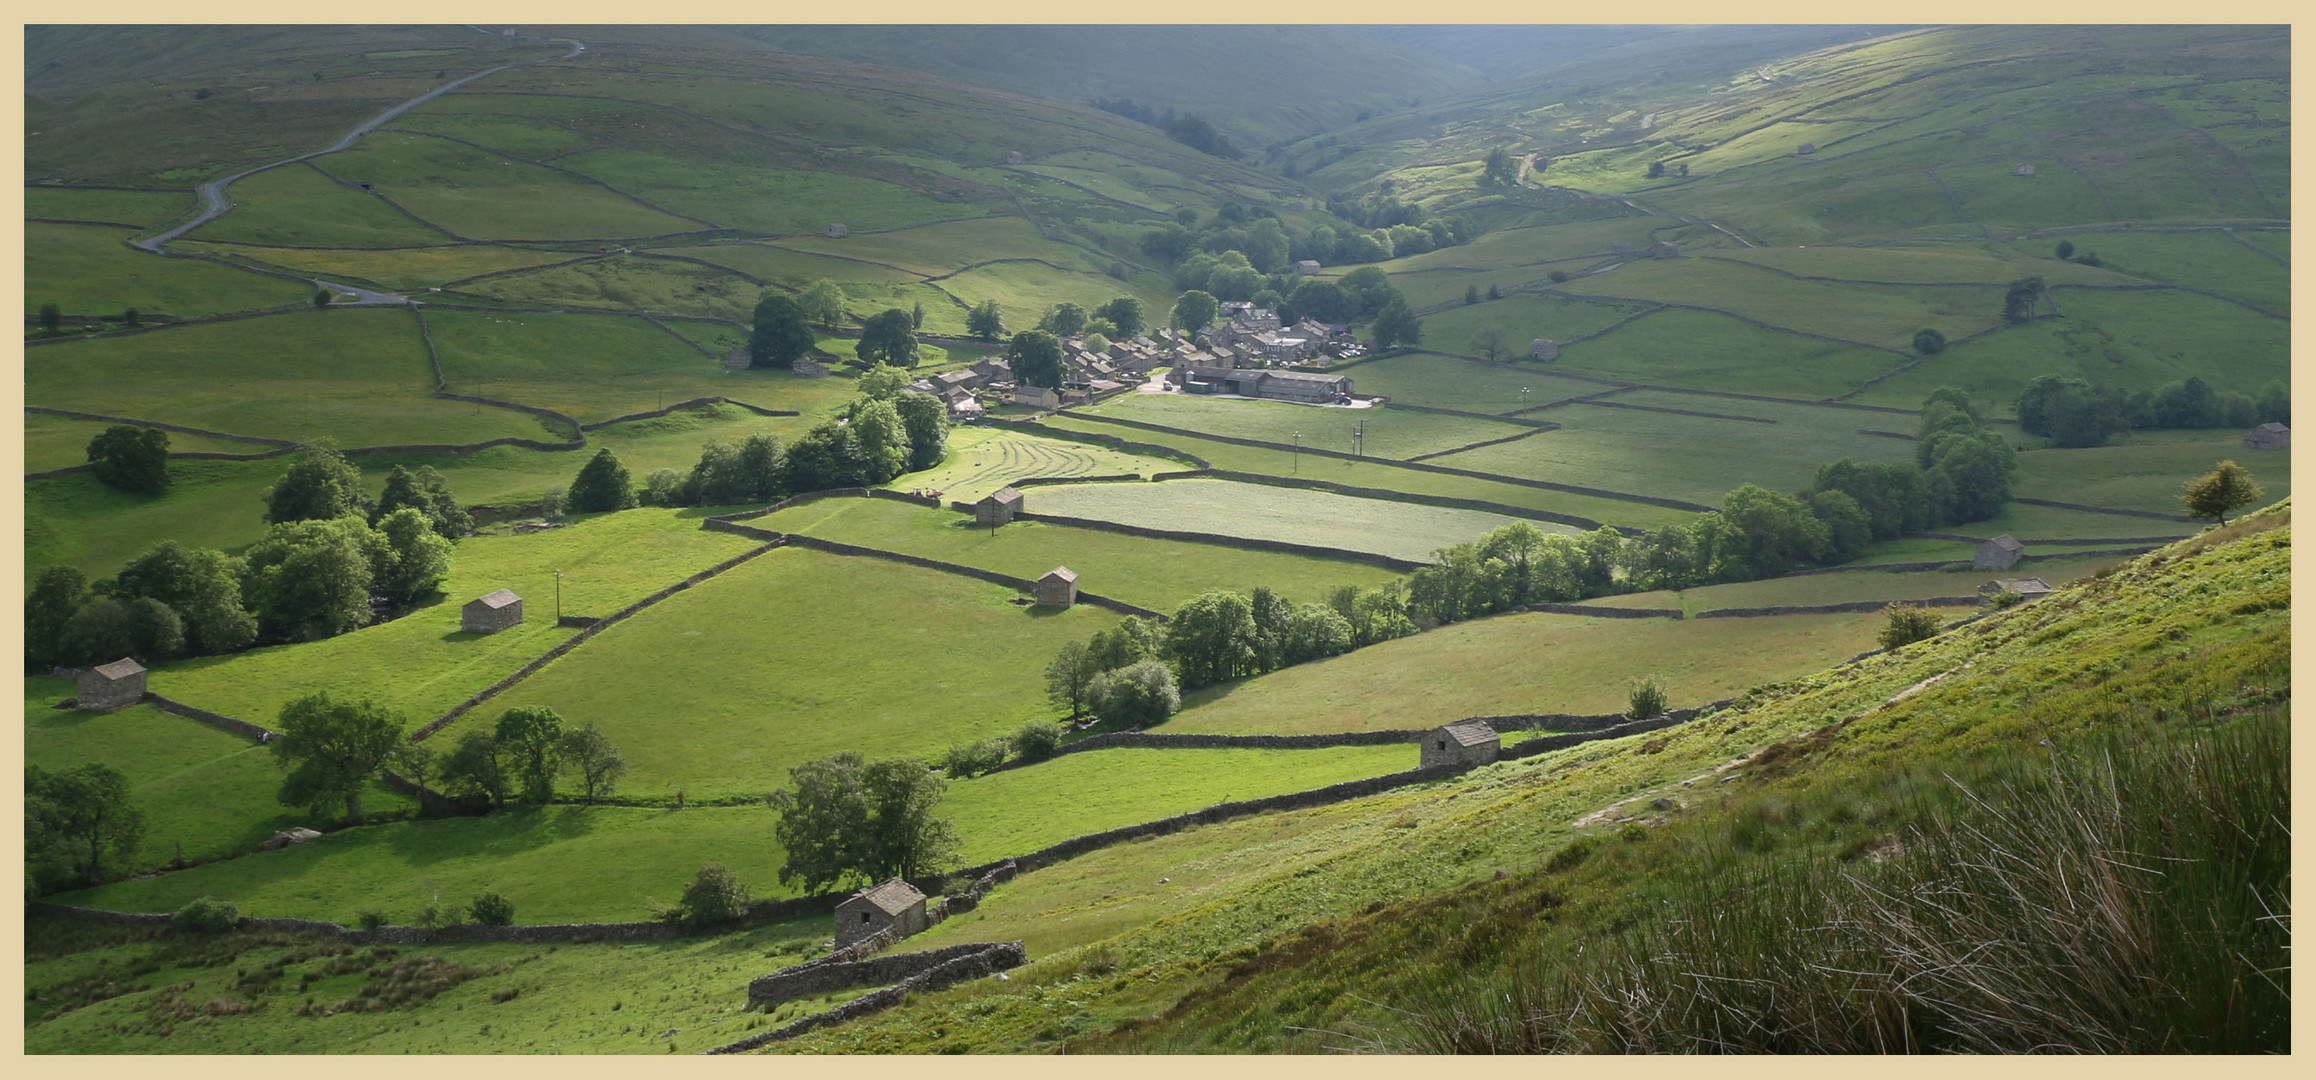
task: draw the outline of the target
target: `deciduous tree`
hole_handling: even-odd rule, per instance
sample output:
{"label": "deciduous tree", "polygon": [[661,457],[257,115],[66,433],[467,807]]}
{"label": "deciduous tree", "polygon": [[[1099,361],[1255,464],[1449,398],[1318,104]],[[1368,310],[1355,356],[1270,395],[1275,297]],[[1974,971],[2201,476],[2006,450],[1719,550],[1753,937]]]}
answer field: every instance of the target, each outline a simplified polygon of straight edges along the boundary
{"label": "deciduous tree", "polygon": [[128,563],[116,577],[115,590],[124,595],[148,597],[168,606],[182,619],[187,651],[196,655],[231,653],[248,647],[258,634],[256,620],[244,609],[241,589],[242,561],[213,550],[187,548],[169,539]]}
{"label": "deciduous tree", "polygon": [[551,707],[533,706],[509,709],[500,716],[494,732],[499,748],[512,762],[513,779],[520,784],[525,801],[543,805],[552,800],[554,780],[562,768],[562,742],[565,731],[562,719]]}
{"label": "deciduous tree", "polygon": [[1087,645],[1070,641],[1062,646],[1046,669],[1045,675],[1048,698],[1053,704],[1066,710],[1073,719],[1084,711],[1087,689],[1101,670],[1093,664]]}
{"label": "deciduous tree", "polygon": [[1106,319],[1115,326],[1117,334],[1130,338],[1141,333],[1145,327],[1143,303],[1138,298],[1121,296],[1113,299],[1097,307],[1092,314],[1096,317]]}
{"label": "deciduous tree", "polygon": [[1015,334],[1008,344],[1007,355],[1008,363],[1019,385],[1050,388],[1059,386],[1063,378],[1061,349],[1058,339],[1046,331],[1030,330]]}
{"label": "deciduous tree", "polygon": [[278,797],[286,805],[309,808],[317,813],[342,800],[348,822],[358,824],[364,821],[362,794],[403,740],[405,723],[400,714],[371,699],[343,699],[323,691],[297,698],[283,707],[278,720],[279,734],[270,744],[278,765],[288,771]]}
{"label": "deciduous tree", "polygon": [[54,773],[37,766],[26,766],[26,855],[29,862],[51,862],[66,865],[81,884],[95,885],[111,870],[126,870],[145,832],[144,815],[133,802],[126,776],[108,764],[87,764]]}
{"label": "deciduous tree", "polygon": [[584,802],[590,804],[615,792],[618,778],[628,771],[623,759],[591,720],[584,726],[564,732],[559,750],[561,757],[579,772]]}
{"label": "deciduous tree", "polygon": [[864,320],[860,339],[855,348],[856,355],[865,362],[873,364],[881,363],[913,368],[918,363],[918,345],[909,313],[892,307]]}
{"label": "deciduous tree", "polygon": [[1371,327],[1371,337],[1375,345],[1386,348],[1398,345],[1414,345],[1420,343],[1421,323],[1403,299],[1395,298],[1378,313]]}
{"label": "deciduous tree", "polygon": [[2264,496],[2264,491],[2254,481],[2250,472],[2230,459],[2222,462],[2211,472],[2184,485],[2180,500],[2192,517],[2211,518],[2224,525],[2229,512],[2251,504]]}
{"label": "deciduous tree", "polygon": [[341,455],[325,447],[316,447],[291,466],[262,496],[267,508],[266,520],[269,524],[333,518],[366,512],[366,501],[360,470]]}
{"label": "deciduous tree", "polygon": [[629,509],[639,505],[627,468],[609,448],[599,450],[580,471],[564,494],[563,509],[570,513],[608,512]]}
{"label": "deciduous tree", "polygon": [[766,293],[754,308],[748,347],[751,368],[789,368],[812,348],[816,340],[804,307],[795,299],[779,293]]}
{"label": "deciduous tree", "polygon": [[1129,728],[1146,728],[1163,722],[1179,708],[1179,694],[1173,672],[1164,663],[1146,659],[1126,667],[1098,674],[1088,685],[1087,698],[1090,711],[1104,723]]}
{"label": "deciduous tree", "polygon": [[160,429],[129,425],[114,425],[95,436],[88,445],[86,453],[94,475],[101,482],[116,489],[137,494],[156,494],[168,488],[168,434]]}
{"label": "deciduous tree", "polygon": [[1183,686],[1193,689],[1256,672],[1259,658],[1259,641],[1249,598],[1238,593],[1213,589],[1190,599],[1180,607],[1167,625],[1166,648]]}
{"label": "deciduous tree", "polygon": [[1219,310],[1219,303],[1213,295],[1202,290],[1193,289],[1185,292],[1179,296],[1171,312],[1171,322],[1174,328],[1185,333],[1193,333],[1213,323]]}

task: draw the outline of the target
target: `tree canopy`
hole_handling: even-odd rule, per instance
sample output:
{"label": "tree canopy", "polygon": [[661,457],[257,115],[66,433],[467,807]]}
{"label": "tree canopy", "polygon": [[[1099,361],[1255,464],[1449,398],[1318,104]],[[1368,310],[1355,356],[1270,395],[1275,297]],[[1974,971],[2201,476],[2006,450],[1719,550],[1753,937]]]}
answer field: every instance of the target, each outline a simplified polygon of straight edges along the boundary
{"label": "tree canopy", "polygon": [[565,493],[563,507],[566,512],[577,513],[608,512],[634,508],[638,503],[628,470],[608,447],[598,451],[581,470]]}
{"label": "tree canopy", "polygon": [[266,520],[269,524],[334,518],[366,511],[367,499],[363,492],[360,469],[335,451],[322,446],[310,450],[294,464],[261,496],[267,507]]}
{"label": "tree canopy", "polygon": [[1020,385],[1050,388],[1059,386],[1063,377],[1061,348],[1058,339],[1046,331],[1031,330],[1018,333],[1009,341],[1007,352],[1008,364]]}
{"label": "tree canopy", "polygon": [[2180,499],[2190,515],[2199,518],[2211,518],[2224,525],[2229,512],[2254,503],[2265,493],[2254,481],[2250,472],[2232,460],[2221,461],[2213,471],[2184,485]]}
{"label": "tree canopy", "polygon": [[1179,331],[1194,332],[1213,323],[1219,310],[1219,304],[1216,297],[1204,291],[1194,289],[1183,293],[1177,300],[1172,310],[1172,325]]}
{"label": "tree canopy", "polygon": [[145,824],[142,812],[134,805],[126,775],[109,765],[94,763],[54,772],[28,764],[25,777],[26,853],[27,863],[64,866],[81,884],[95,885],[110,871],[127,869],[144,835]]}
{"label": "tree canopy", "polygon": [[779,293],[766,293],[754,308],[748,346],[751,368],[789,368],[812,348],[816,340],[804,307],[795,299]]}
{"label": "tree canopy", "polygon": [[986,300],[969,309],[966,320],[969,335],[984,341],[996,341],[1003,333],[1002,309],[996,300]]}
{"label": "tree canopy", "polygon": [[865,362],[872,364],[884,363],[902,367],[914,367],[918,361],[918,343],[909,313],[897,308],[890,308],[864,320],[860,339],[855,348],[856,355]]}
{"label": "tree canopy", "polygon": [[858,752],[847,751],[791,769],[791,788],[772,793],[771,802],[781,815],[774,831],[788,857],[779,874],[782,883],[800,882],[805,892],[818,892],[831,885],[871,883],[895,876],[918,876],[937,871],[955,858],[956,835],[949,821],[934,814],[947,786],[925,763],[912,757],[869,763]]}
{"label": "tree canopy", "polygon": [[161,429],[128,425],[115,425],[96,435],[87,446],[87,458],[97,479],[106,485],[122,491],[140,494],[156,494],[168,488],[168,434]]}
{"label": "tree canopy", "polygon": [[278,721],[279,736],[270,743],[278,766],[288,771],[278,797],[284,805],[306,807],[318,813],[342,800],[348,822],[359,824],[364,820],[362,794],[403,740],[405,723],[400,714],[371,699],[342,699],[324,690],[295,699],[283,707]]}

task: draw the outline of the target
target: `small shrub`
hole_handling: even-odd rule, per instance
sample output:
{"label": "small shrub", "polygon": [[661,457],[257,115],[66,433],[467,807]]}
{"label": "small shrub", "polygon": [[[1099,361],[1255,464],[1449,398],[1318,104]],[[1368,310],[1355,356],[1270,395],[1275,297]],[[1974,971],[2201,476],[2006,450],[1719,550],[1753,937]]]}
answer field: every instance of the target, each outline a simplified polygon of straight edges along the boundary
{"label": "small shrub", "polygon": [[944,760],[945,771],[950,779],[965,779],[984,774],[1004,762],[1010,750],[1010,742],[1000,737],[972,743],[961,744],[948,750]]}
{"label": "small shrub", "polygon": [[1627,717],[1633,720],[1643,720],[1663,715],[1668,709],[1669,697],[1660,680],[1653,676],[1647,676],[1633,681],[1629,687]]}
{"label": "small shrub", "polygon": [[1885,609],[1887,621],[1877,638],[1882,648],[1892,650],[1934,636],[1940,627],[1935,613],[1919,606],[1893,603]]}
{"label": "small shrub", "polygon": [[444,910],[438,902],[431,901],[418,910],[413,917],[413,925],[425,929],[437,929],[447,925],[451,920],[450,914]]}
{"label": "small shrub", "polygon": [[1066,730],[1060,723],[1048,720],[1034,720],[1025,724],[1016,734],[1013,740],[1013,749],[1022,760],[1029,761],[1043,760],[1051,756],[1059,746]]}
{"label": "small shrub", "polygon": [[750,900],[750,888],[723,865],[711,863],[702,866],[684,891],[676,910],[682,921],[695,926],[723,923],[739,918],[747,910]]}
{"label": "small shrub", "polygon": [[1562,872],[1577,867],[1587,860],[1598,847],[1598,839],[1589,836],[1578,838],[1554,853],[1544,865],[1544,870],[1549,873]]}
{"label": "small shrub", "polygon": [[2004,589],[1994,594],[1991,598],[1991,605],[1997,609],[2005,609],[2015,606],[2024,600],[2024,595],[2014,590]]}
{"label": "small shrub", "polygon": [[376,909],[367,909],[358,913],[356,920],[359,929],[366,931],[374,931],[388,924],[388,918],[384,912]]}
{"label": "small shrub", "polygon": [[178,929],[200,933],[219,933],[235,929],[239,918],[236,906],[229,902],[203,896],[187,904],[175,913],[174,924]]}
{"label": "small shrub", "polygon": [[1926,355],[1934,355],[1942,351],[1947,344],[1947,340],[1941,331],[1933,328],[1925,328],[1920,330],[1913,336],[1912,343],[1917,352]]}
{"label": "small shrub", "polygon": [[1636,822],[1627,825],[1619,834],[1620,839],[1629,843],[1635,843],[1647,840],[1650,835],[1650,830],[1646,825]]}
{"label": "small shrub", "polygon": [[469,913],[475,922],[488,926],[507,926],[513,924],[515,911],[512,901],[500,894],[488,891],[476,895],[469,907]]}
{"label": "small shrub", "polygon": [[1554,283],[1563,283],[1569,280],[1570,275],[1566,271],[1560,270],[1550,271],[1549,278]]}

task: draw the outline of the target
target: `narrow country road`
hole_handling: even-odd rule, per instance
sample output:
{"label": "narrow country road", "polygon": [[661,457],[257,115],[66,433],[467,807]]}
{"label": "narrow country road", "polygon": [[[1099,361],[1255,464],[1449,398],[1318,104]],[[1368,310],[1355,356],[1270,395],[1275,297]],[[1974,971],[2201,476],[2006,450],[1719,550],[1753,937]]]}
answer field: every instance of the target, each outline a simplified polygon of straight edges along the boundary
{"label": "narrow country road", "polygon": [[[256,167],[203,185],[200,190],[205,206],[198,216],[153,237],[133,242],[137,248],[163,255],[167,243],[225,214],[232,206],[226,194],[227,188],[239,179],[278,167],[345,150],[361,137],[407,111],[465,84],[516,66],[511,64],[490,69],[452,81],[392,108],[358,126],[329,147]],[[584,52],[585,44],[574,41],[572,51],[562,56],[532,62],[539,63],[576,58]]]}

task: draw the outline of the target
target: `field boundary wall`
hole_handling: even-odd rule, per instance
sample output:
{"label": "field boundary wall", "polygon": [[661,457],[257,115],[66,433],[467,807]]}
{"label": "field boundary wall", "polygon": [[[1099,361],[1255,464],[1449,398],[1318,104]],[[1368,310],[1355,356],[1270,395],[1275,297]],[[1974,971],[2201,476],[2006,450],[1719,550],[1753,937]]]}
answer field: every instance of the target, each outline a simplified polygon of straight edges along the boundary
{"label": "field boundary wall", "polygon": [[1867,612],[1880,611],[1894,604],[1934,607],[1982,606],[1985,598],[1974,594],[1891,600],[1871,600],[1813,605],[1794,605],[1724,608],[1699,612],[1691,617],[1696,619],[1758,617],[1809,614]]}
{"label": "field boundary wall", "polygon": [[1345,496],[1447,508],[1466,509],[1514,517],[1545,521],[1591,530],[1607,527],[1604,523],[1578,515],[1521,507],[1484,500],[1406,492],[1341,484],[1337,482],[1210,468],[1196,470],[1156,473],[1149,478],[1152,482],[1197,478],[1223,479],[1262,485],[1320,491]]}
{"label": "field boundary wall", "polygon": [[1020,966],[1027,962],[1026,950],[1020,941],[986,946],[975,952],[949,959],[896,983],[826,1011],[808,1016],[785,1026],[710,1050],[706,1054],[724,1054],[741,1052],[894,1007],[914,993],[925,993]]}
{"label": "field boundary wall", "polygon": [[1403,572],[1411,571],[1430,564],[1376,553],[1194,531],[1157,529],[1102,520],[1024,511],[1016,511],[1015,519],[1120,533],[1139,537],[1203,543],[1222,546],[1328,558],[1365,563]]}

